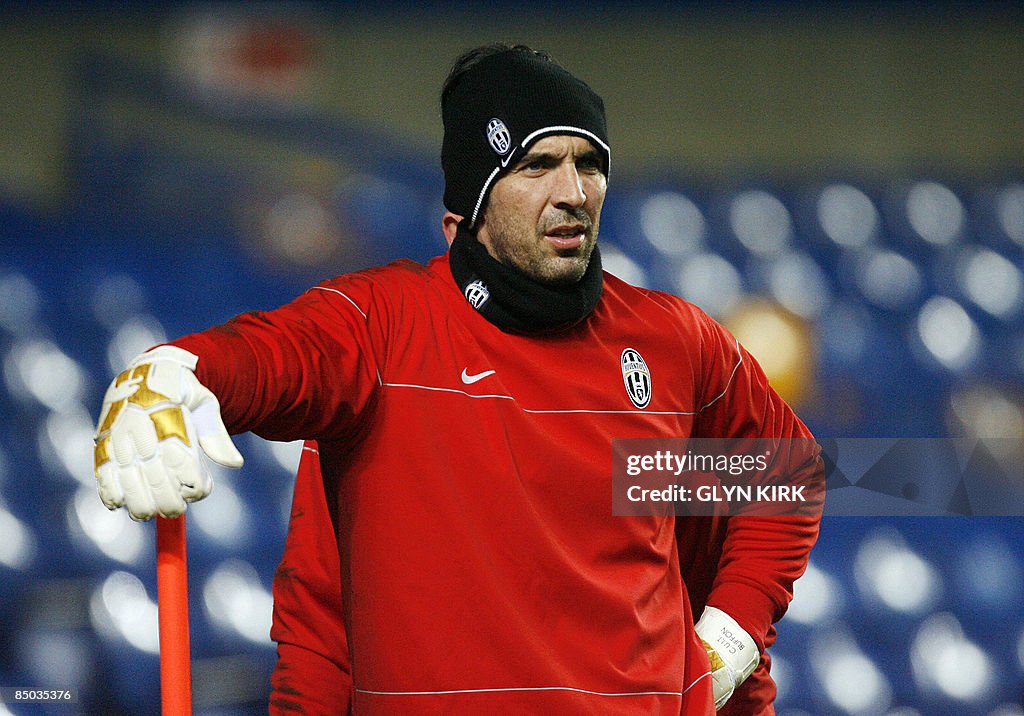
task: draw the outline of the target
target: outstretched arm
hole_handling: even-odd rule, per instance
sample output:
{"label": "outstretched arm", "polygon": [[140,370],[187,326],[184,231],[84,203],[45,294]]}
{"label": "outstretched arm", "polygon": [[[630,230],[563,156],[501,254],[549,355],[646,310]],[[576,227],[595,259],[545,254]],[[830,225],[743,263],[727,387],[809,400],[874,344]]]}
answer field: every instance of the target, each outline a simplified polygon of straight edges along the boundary
{"label": "outstretched arm", "polygon": [[188,502],[203,499],[213,485],[199,452],[226,466],[241,467],[242,459],[227,435],[251,430],[270,439],[341,438],[353,430],[364,410],[371,404],[379,384],[378,371],[379,319],[358,306],[349,293],[370,305],[372,290],[365,279],[349,277],[313,289],[286,306],[269,312],[244,314],[221,326],[184,337],[139,356],[112,383],[105,397],[95,437],[95,469],[100,495],[108,508],[126,507],[134,519],[180,516]]}

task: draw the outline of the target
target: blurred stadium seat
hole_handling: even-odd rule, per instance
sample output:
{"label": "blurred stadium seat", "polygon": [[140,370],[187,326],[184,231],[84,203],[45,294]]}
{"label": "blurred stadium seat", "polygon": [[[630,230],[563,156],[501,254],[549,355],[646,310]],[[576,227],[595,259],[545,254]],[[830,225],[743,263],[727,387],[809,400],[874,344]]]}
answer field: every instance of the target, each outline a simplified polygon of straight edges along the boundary
{"label": "blurred stadium seat", "polygon": [[[0,643],[0,684],[76,685],[89,713],[146,713],[158,708],[153,528],[106,511],[94,494],[90,464],[91,425],[106,383],[127,359],[151,344],[219,322],[244,309],[273,307],[302,291],[316,277],[405,255],[421,259],[440,251],[437,161],[393,146],[392,138],[314,118],[225,117],[138,70],[93,57],[83,63],[71,166],[78,189],[72,211],[55,219],[0,206],[0,366]],[[751,175],[726,188],[663,177],[615,179],[602,223],[607,268],[639,284],[680,294],[726,321],[755,297],[809,337],[798,408],[817,434],[832,437],[939,437],[978,423],[1007,428],[1009,441],[1024,437],[1024,175],[977,185],[922,176],[899,187],[828,177],[791,186],[770,185]],[[775,650],[780,714],[1019,714],[1024,685],[1024,527],[1020,518],[902,518],[898,520],[829,517]],[[253,436],[237,440],[248,462],[240,474],[218,470],[214,495],[189,510],[193,641],[197,713],[263,713],[274,649],[268,639],[271,578],[283,544],[299,444],[273,445]],[[284,226],[336,226],[343,243],[288,266],[263,233],[234,220],[237,207],[269,195],[271,206],[294,186],[248,173],[249,167],[183,150],[179,138],[144,132],[114,139],[101,108],[113,95],[132,97],[201,129],[213,124],[288,142],[329,166],[327,200],[290,202]]]}

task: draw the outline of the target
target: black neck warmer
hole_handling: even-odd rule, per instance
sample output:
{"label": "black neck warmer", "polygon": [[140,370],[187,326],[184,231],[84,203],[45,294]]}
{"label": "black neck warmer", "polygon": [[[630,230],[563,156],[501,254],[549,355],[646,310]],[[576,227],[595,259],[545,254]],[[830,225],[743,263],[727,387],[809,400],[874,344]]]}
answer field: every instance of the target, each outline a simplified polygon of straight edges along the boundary
{"label": "black neck warmer", "polygon": [[465,297],[487,320],[503,330],[525,333],[551,332],[570,327],[587,317],[593,310],[601,297],[603,286],[603,274],[598,246],[594,247],[587,270],[577,283],[562,285],[556,285],[540,282],[517,268],[504,265],[492,257],[462,221],[449,251],[450,266],[454,279]]}

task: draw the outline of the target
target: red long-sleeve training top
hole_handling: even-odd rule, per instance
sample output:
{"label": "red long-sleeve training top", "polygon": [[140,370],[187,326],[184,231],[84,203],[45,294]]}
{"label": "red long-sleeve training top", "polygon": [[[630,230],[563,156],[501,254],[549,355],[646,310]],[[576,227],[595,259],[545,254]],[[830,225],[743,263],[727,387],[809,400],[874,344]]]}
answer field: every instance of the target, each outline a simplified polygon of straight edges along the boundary
{"label": "red long-sleeve training top", "polygon": [[[278,310],[249,314],[174,343],[200,356],[196,375],[220,398],[224,420],[232,432],[254,431],[269,440],[316,439],[333,535],[330,544],[290,539],[285,561],[297,575],[306,563],[337,557],[344,622],[323,625],[320,641],[347,639],[350,662],[338,664],[337,651],[320,654],[318,644],[285,614],[317,613],[308,589],[276,589],[275,639],[309,652],[309,669],[332,664],[352,684],[311,684],[325,692],[348,693],[356,713],[488,713],[712,713],[707,659],[695,633],[684,575],[707,602],[728,612],[764,648],[791,596],[792,581],[802,572],[817,531],[816,518],[734,518],[612,517],[611,440],[626,437],[808,436],[805,427],[770,387],[754,361],[721,326],[682,299],[629,286],[609,274],[596,311],[574,328],[548,335],[507,334],[486,321],[461,297],[443,256],[424,266],[406,261],[329,280]],[[624,380],[623,352],[639,353],[648,371],[649,403],[637,408]],[[747,690],[769,703],[773,686],[764,671]]]}

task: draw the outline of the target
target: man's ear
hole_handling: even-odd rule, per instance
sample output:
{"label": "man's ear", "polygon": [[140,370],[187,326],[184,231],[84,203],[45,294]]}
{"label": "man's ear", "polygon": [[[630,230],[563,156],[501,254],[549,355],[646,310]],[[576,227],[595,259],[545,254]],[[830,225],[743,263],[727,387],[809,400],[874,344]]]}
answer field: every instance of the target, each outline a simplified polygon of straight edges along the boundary
{"label": "man's ear", "polygon": [[458,224],[465,218],[449,211],[446,211],[442,218],[442,227],[443,233],[448,245],[450,247],[455,238]]}

